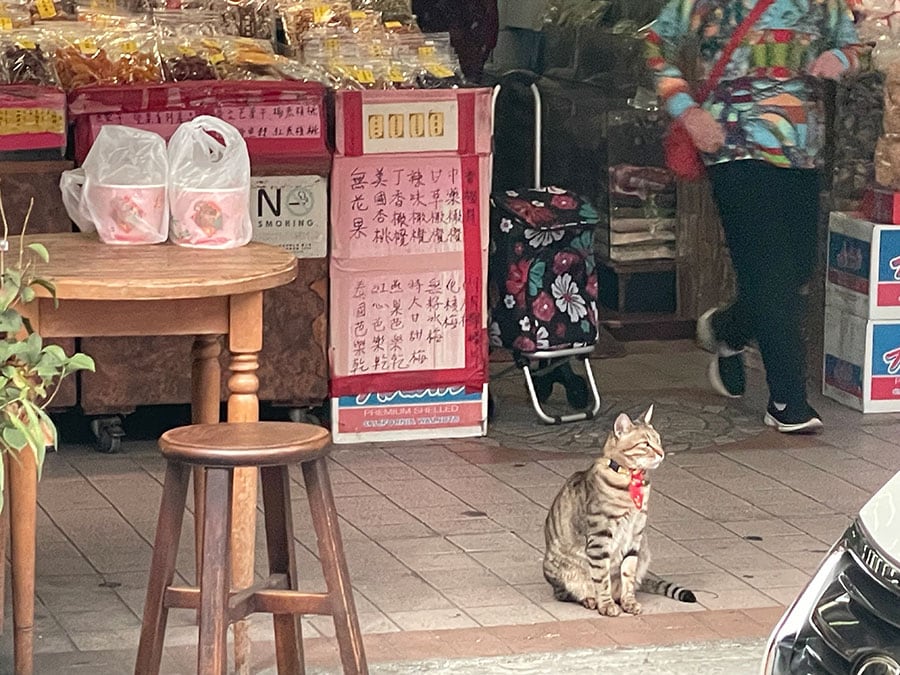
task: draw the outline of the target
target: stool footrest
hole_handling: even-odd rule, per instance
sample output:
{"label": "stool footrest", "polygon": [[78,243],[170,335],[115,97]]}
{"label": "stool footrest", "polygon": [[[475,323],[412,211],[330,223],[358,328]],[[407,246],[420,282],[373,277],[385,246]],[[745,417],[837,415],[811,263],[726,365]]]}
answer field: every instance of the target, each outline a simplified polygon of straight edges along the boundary
{"label": "stool footrest", "polygon": [[[332,615],[332,603],[327,593],[311,593],[288,589],[288,577],[283,574],[270,575],[265,582],[230,594],[228,602],[228,612],[229,624],[254,613],[322,615]],[[200,606],[200,589],[196,587],[184,587],[168,586],[165,592],[165,607],[199,610]]]}

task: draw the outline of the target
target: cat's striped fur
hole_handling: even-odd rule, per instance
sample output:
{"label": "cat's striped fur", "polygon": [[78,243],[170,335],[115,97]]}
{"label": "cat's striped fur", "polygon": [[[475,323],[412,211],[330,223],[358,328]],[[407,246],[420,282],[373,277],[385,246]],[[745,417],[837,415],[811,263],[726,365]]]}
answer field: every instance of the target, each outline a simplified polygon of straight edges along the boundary
{"label": "cat's striped fur", "polygon": [[[572,474],[553,502],[545,522],[546,549],[543,567],[545,579],[552,585],[557,600],[578,602],[607,616],[617,616],[623,612],[638,614],[642,609],[635,597],[635,590],[663,595],[686,602],[696,602],[693,592],[661,579],[648,570],[650,555],[645,531],[650,487],[645,472],[656,468],[665,456],[660,437],[651,424],[653,405],[635,422],[625,414],[619,414],[600,454],[589,469]],[[637,487],[630,488],[634,480]]]}

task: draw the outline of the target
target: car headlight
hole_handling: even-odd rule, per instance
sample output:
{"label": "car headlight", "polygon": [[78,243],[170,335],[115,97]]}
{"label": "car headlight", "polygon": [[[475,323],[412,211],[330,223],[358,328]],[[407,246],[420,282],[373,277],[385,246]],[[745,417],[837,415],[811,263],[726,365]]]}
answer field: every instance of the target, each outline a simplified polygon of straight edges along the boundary
{"label": "car headlight", "polygon": [[846,551],[845,538],[841,538],[828,553],[811,580],[790,606],[775,627],[768,640],[761,670],[761,675],[783,675],[790,672],[790,664],[783,661],[791,657],[795,640],[802,630],[808,623],[812,612],[823,592],[834,580],[835,574]]}
{"label": "car headlight", "polygon": [[900,568],[885,556],[874,542],[859,518],[831,549],[810,581],[780,619],[769,638],[761,670],[762,675],[803,675],[845,673],[856,675],[900,675],[900,611],[896,610],[900,596]]}

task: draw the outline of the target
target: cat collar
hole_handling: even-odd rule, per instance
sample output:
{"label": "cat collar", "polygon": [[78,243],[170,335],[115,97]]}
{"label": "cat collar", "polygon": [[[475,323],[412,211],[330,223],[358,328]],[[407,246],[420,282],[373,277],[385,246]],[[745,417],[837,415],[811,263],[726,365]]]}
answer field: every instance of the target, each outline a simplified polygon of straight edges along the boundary
{"label": "cat collar", "polygon": [[[638,511],[642,508],[644,500],[644,489],[649,483],[645,477],[645,472],[642,470],[630,470],[631,480],[629,484],[629,494]],[[629,473],[629,471],[610,458],[609,466],[612,470],[618,473]]]}

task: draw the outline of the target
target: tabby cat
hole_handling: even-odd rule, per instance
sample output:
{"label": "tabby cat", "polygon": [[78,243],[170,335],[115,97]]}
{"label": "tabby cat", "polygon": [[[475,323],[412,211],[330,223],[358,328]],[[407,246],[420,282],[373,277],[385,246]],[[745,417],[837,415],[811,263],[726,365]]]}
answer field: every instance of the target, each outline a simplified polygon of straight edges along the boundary
{"label": "tabby cat", "polygon": [[601,454],[588,469],[574,473],[567,481],[553,502],[545,522],[546,549],[543,566],[544,577],[552,585],[557,600],[577,602],[606,616],[617,616],[622,613],[639,614],[642,608],[635,597],[635,590],[660,594],[685,602],[696,602],[694,593],[662,579],[648,571],[650,556],[645,532],[650,485],[645,473],[658,467],[665,455],[659,435],[651,424],[653,405],[638,420],[632,421],[627,414],[619,414],[606,440]]}

